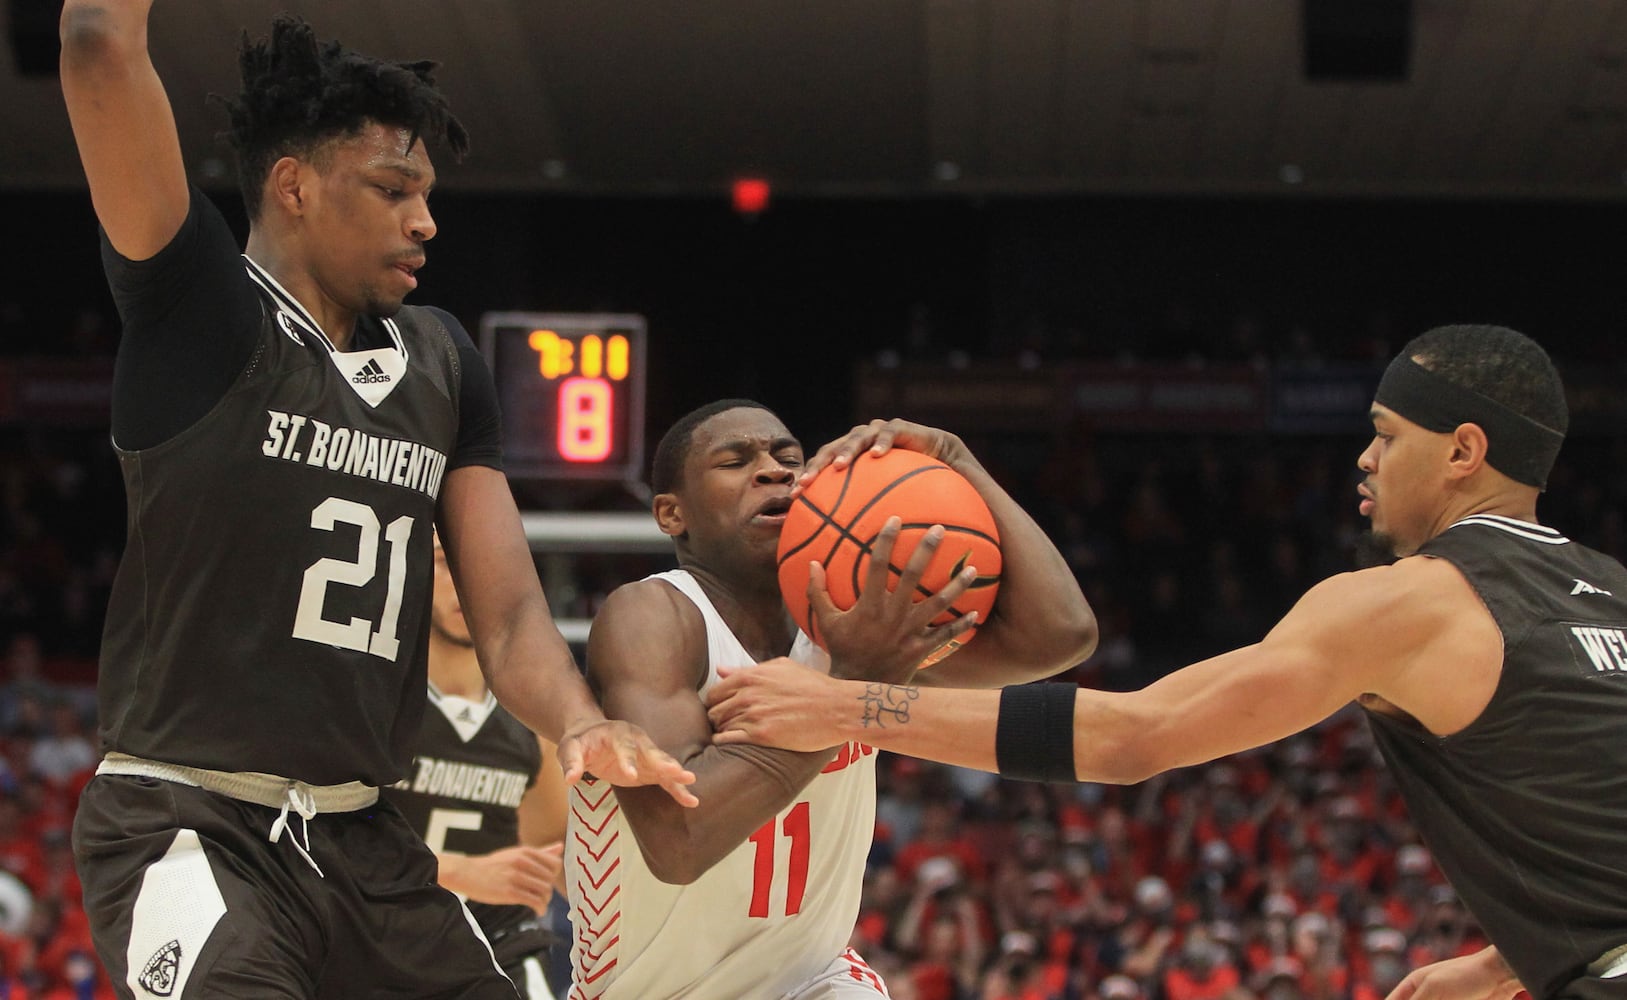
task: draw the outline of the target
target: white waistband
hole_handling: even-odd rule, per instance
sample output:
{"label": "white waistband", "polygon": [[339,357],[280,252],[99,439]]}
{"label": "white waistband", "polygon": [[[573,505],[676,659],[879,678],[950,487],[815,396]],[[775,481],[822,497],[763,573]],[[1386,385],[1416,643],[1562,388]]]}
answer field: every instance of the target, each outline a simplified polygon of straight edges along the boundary
{"label": "white waistband", "polygon": [[226,772],[156,761],[110,751],[98,765],[96,773],[145,776],[201,788],[239,800],[275,809],[284,807],[292,790],[307,799],[315,813],[346,812],[368,807],[378,800],[378,789],[358,781],[335,785],[312,785],[293,779],[257,772]]}

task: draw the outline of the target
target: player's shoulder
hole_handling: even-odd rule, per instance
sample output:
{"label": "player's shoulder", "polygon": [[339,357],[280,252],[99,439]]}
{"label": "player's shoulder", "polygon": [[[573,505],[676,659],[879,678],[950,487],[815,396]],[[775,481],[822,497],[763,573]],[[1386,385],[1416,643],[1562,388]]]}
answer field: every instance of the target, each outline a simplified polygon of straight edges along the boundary
{"label": "player's shoulder", "polygon": [[457,342],[461,344],[473,344],[472,338],[460,321],[451,313],[442,307],[431,305],[420,305],[416,306],[404,306],[403,309],[411,309],[419,313],[433,318]]}
{"label": "player's shoulder", "polygon": [[1453,617],[1469,606],[1479,607],[1479,603],[1462,572],[1448,560],[1425,555],[1413,555],[1389,564],[1332,575],[1311,588],[1298,607],[1330,620],[1344,619],[1377,627],[1382,622],[1394,627],[1406,622],[1423,622]]}
{"label": "player's shoulder", "polygon": [[458,319],[445,309],[429,305],[403,305],[393,317],[397,325],[407,336],[436,347],[450,355],[469,355],[479,353],[471,337]]}
{"label": "player's shoulder", "polygon": [[659,577],[649,577],[621,585],[611,592],[595,616],[595,623],[606,621],[613,624],[624,619],[653,621],[664,620],[674,624],[681,619],[693,618],[698,624],[701,620],[699,610],[673,583]]}
{"label": "player's shoulder", "polygon": [[595,614],[590,631],[587,657],[589,674],[600,684],[619,678],[624,680],[662,678],[684,676],[704,668],[707,647],[707,626],[701,610],[672,584],[659,578],[648,578],[616,587]]}

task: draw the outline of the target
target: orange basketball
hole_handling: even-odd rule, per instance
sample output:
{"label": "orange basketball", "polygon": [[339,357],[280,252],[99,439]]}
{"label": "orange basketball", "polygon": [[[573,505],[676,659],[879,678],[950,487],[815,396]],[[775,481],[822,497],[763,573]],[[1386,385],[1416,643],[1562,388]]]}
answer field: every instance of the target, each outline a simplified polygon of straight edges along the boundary
{"label": "orange basketball", "polygon": [[[888,518],[898,515],[903,526],[889,562],[888,589],[893,590],[918,542],[934,524],[944,526],[945,536],[922,576],[916,601],[942,588],[966,565],[976,566],[978,577],[969,589],[933,623],[943,624],[976,609],[980,623],[987,621],[998,591],[1002,561],[996,522],[982,497],[966,479],[943,463],[916,452],[896,448],[878,457],[867,451],[842,470],[826,466],[795,500],[783,526],[778,548],[778,577],[783,598],[798,626],[823,647],[824,643],[810,619],[807,593],[810,560],[825,566],[828,592],[837,607],[846,610],[854,605],[867,578],[872,549]],[[922,666],[937,662],[972,639],[975,628],[938,650]]]}

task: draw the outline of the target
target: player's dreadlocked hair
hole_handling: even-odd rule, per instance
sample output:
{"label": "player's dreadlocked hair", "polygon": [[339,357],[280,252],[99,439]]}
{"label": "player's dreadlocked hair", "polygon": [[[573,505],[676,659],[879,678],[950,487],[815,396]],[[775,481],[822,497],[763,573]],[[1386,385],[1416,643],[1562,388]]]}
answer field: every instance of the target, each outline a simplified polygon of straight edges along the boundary
{"label": "player's dreadlocked hair", "polygon": [[432,74],[437,62],[390,63],[347,49],[336,41],[318,41],[310,25],[291,15],[276,16],[269,40],[252,41],[245,31],[240,50],[242,90],[236,99],[224,100],[231,121],[227,136],[237,155],[242,194],[250,219],[259,217],[263,185],[272,165],[284,155],[312,157],[328,139],[359,134],[369,121],[410,130],[414,139],[424,135],[444,142],[458,159],[468,150],[468,132],[450,112],[445,98],[434,86]]}
{"label": "player's dreadlocked hair", "polygon": [[1568,430],[1568,407],[1561,377],[1545,350],[1527,336],[1510,328],[1490,325],[1453,325],[1434,328],[1412,339],[1401,352],[1426,369],[1454,384],[1464,386],[1547,428],[1563,434]]}
{"label": "player's dreadlocked hair", "polygon": [[653,457],[650,484],[654,493],[672,493],[682,484],[684,467],[696,429],[711,417],[729,410],[743,408],[764,410],[772,415],[773,411],[761,403],[747,399],[733,398],[715,401],[692,410],[672,425],[659,441]]}

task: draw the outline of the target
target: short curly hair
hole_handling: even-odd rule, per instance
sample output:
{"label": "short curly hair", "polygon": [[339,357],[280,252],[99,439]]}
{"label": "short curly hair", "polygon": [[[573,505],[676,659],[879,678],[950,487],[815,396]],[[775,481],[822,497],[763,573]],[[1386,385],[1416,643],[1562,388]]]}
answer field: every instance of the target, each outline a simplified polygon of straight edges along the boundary
{"label": "short curly hair", "polygon": [[683,485],[683,474],[696,429],[713,416],[734,409],[760,409],[779,419],[770,408],[757,401],[741,398],[726,398],[700,406],[681,417],[667,430],[658,443],[652,462],[650,485],[655,494],[673,493]]}
{"label": "short curly hair", "polygon": [[1561,376],[1547,353],[1529,336],[1504,326],[1463,324],[1435,327],[1410,340],[1401,353],[1442,378],[1492,399],[1525,418],[1562,435],[1568,431],[1569,415],[1567,399]]}
{"label": "short curly hair", "polygon": [[272,165],[283,156],[318,157],[323,145],[334,138],[357,135],[372,122],[408,129],[415,139],[422,136],[444,143],[459,160],[469,148],[466,128],[450,112],[446,99],[435,87],[432,74],[437,62],[388,63],[348,49],[336,41],[318,41],[309,23],[290,15],[278,15],[273,21],[269,39],[251,40],[245,31],[239,53],[242,88],[236,99],[223,99],[231,121],[226,136],[237,156],[241,191],[250,219],[257,219],[262,206],[263,185]]}

